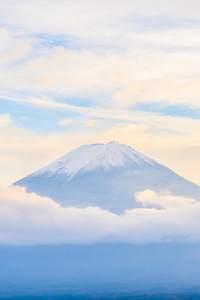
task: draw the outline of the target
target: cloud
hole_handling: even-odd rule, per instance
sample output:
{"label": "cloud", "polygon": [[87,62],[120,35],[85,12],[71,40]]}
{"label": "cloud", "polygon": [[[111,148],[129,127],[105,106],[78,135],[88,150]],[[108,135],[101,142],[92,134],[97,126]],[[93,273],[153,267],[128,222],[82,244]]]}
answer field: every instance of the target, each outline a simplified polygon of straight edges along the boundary
{"label": "cloud", "polygon": [[10,125],[11,123],[10,115],[8,114],[4,114],[0,115],[0,128],[4,128]]}
{"label": "cloud", "polygon": [[8,0],[0,5],[2,13],[1,19],[1,23],[5,26],[17,28],[22,28],[29,32],[43,32],[53,34],[65,34],[77,39],[92,43],[95,43],[101,39],[101,43],[116,40],[120,35],[123,40],[122,31],[127,30],[128,34],[136,28],[138,15],[155,17],[160,16],[166,16],[169,18],[168,22],[174,19],[182,19],[195,20],[200,17],[199,0],[192,0],[189,2],[186,0],[167,1],[151,0],[151,2],[144,0],[140,1],[126,0],[123,3],[112,0],[109,1],[103,0],[101,2],[88,0],[84,0],[66,1],[60,0],[56,2],[51,0],[35,1],[31,0],[28,2],[21,0],[14,4],[12,0]]}
{"label": "cloud", "polygon": [[39,107],[41,108],[54,109],[60,110],[61,109],[72,111],[80,111],[84,112],[85,109],[81,107],[78,107],[73,105],[69,105],[65,103],[57,102],[59,101],[54,101],[48,97],[40,96],[42,97],[26,96],[28,97],[21,96],[23,97],[15,97],[7,95],[7,92],[4,92],[4,94],[0,94],[0,99],[9,100],[7,101],[15,102],[19,104],[24,104]]}
{"label": "cloud", "polygon": [[[45,47],[44,52],[35,50],[35,56],[30,56],[16,64],[13,64],[8,67],[2,65],[0,73],[0,89],[5,92],[5,99],[31,105],[36,105],[41,107],[78,109],[80,105],[67,104],[70,97],[87,98],[100,107],[115,107],[128,108],[139,103],[148,103],[183,104],[195,107],[199,107],[199,78],[198,74],[199,66],[199,52],[194,51],[174,52],[170,51],[163,53],[157,50],[151,51],[145,49],[135,50],[126,49],[126,51],[119,52],[116,50],[100,49],[102,50],[92,49],[71,50],[66,49],[62,46],[57,46],[52,49]],[[61,95],[64,99],[62,103],[57,100],[57,95]]]}
{"label": "cloud", "polygon": [[26,58],[30,53],[32,49],[30,43],[19,36],[16,35],[12,32],[4,28],[0,28],[0,42],[1,46],[0,53],[0,64],[3,65],[17,61],[23,58]]}
{"label": "cloud", "polygon": [[[127,0],[122,4],[118,1],[118,5],[113,1],[101,1],[101,4],[96,1],[61,1],[31,1],[27,3],[21,0],[18,4],[8,1],[1,4],[2,15],[1,20],[0,41],[3,46],[0,55],[0,89],[6,91],[8,98],[19,98],[18,102],[45,107],[58,108],[67,107],[68,97],[78,97],[89,98],[93,103],[98,104],[101,108],[106,106],[126,108],[138,103],[146,103],[185,104],[190,106],[199,107],[199,53],[200,43],[196,38],[199,34],[199,24],[191,21],[198,12],[199,3],[195,0],[189,4],[185,1],[150,1],[143,0],[140,2]],[[158,18],[158,27],[148,31],[148,17],[154,22],[154,18]],[[163,17],[163,13],[170,18],[165,22],[169,25],[160,29]],[[58,95],[64,97],[63,104],[58,101]],[[178,22],[175,28],[170,24]],[[20,97],[10,97],[18,93]],[[142,22],[143,30],[139,27]],[[23,98],[28,94],[28,99]],[[53,99],[48,99],[50,94]],[[5,61],[10,63],[5,65]]]}
{"label": "cloud", "polygon": [[170,195],[159,195],[154,192],[149,190],[137,193],[136,198],[139,202],[155,206],[159,205],[161,208],[144,208],[129,210],[120,215],[115,214],[97,207],[78,208],[72,207],[63,207],[48,198],[43,198],[33,193],[27,194],[24,188],[18,187],[6,187],[0,186],[0,244],[34,244],[79,243],[110,242],[145,243],[154,243],[179,241],[186,242],[195,242],[200,241],[199,225],[200,203],[193,200],[194,199],[181,198]]}
{"label": "cloud", "polygon": [[166,192],[162,194],[158,194],[151,190],[147,190],[145,191],[136,193],[135,195],[138,202],[139,202],[145,207],[152,206],[154,207],[158,207],[166,209],[172,209],[188,207],[188,205],[193,204],[197,203],[196,202],[194,199],[190,198],[179,197],[171,195],[170,192],[168,195]]}
{"label": "cloud", "polygon": [[97,125],[98,121],[96,120],[87,120],[89,121],[85,121],[84,126],[85,127],[93,127]]}
{"label": "cloud", "polygon": [[60,125],[68,125],[73,123],[73,121],[69,119],[63,119],[59,120],[57,124]]}

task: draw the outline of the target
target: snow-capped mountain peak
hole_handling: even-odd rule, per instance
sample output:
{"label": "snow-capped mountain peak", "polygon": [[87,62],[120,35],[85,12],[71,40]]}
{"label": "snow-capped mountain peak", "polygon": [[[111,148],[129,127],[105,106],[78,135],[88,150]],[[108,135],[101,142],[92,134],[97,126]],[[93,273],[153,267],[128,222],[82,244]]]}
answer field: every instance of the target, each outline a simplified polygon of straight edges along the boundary
{"label": "snow-capped mountain peak", "polygon": [[85,172],[96,169],[101,168],[105,170],[108,170],[114,167],[121,167],[131,163],[139,166],[147,164],[153,165],[157,162],[143,155],[136,151],[132,148],[123,144],[113,141],[106,144],[100,144],[84,145],[68,153],[62,157],[52,163],[46,167],[34,173],[34,176],[43,173],[53,174],[56,173],[64,173],[72,175],[82,169],[85,169]]}
{"label": "snow-capped mountain peak", "polygon": [[100,144],[84,145],[70,152],[52,163],[46,167],[16,182],[15,185],[25,186],[28,192],[35,192],[42,196],[47,196],[64,206],[73,206],[78,207],[97,206],[115,212],[120,213],[127,209],[132,209],[141,205],[135,201],[135,193],[142,190],[150,189],[156,192],[168,192],[175,195],[199,199],[200,191],[200,187],[184,179],[166,167],[149,158],[130,147],[116,142],[111,142],[106,144]]}

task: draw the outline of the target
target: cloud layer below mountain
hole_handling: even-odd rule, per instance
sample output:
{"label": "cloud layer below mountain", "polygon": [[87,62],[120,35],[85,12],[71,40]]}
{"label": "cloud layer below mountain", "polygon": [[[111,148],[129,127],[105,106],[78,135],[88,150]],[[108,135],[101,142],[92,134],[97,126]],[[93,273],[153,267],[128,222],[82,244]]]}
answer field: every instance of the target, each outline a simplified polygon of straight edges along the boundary
{"label": "cloud layer below mountain", "polygon": [[136,199],[143,204],[143,208],[125,211],[123,215],[116,215],[108,211],[95,207],[88,207],[84,209],[72,207],[64,208],[50,199],[41,197],[33,193],[27,194],[24,188],[18,187],[6,187],[0,186],[0,243],[17,245],[28,244],[84,243],[107,242],[123,242],[140,244],[149,243],[176,242],[195,242],[200,241],[200,235],[199,228],[200,202],[190,199],[178,197],[168,194],[157,194],[153,191],[148,190],[140,192],[136,194]]}

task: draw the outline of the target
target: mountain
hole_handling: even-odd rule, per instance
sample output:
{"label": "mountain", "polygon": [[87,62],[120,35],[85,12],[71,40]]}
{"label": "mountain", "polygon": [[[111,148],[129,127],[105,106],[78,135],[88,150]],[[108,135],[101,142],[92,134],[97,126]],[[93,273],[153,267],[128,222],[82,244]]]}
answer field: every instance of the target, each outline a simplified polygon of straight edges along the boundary
{"label": "mountain", "polygon": [[47,196],[64,206],[71,206],[83,208],[89,206],[98,206],[103,209],[107,209],[116,213],[121,213],[125,210],[142,206],[134,200],[134,194],[139,191],[150,189],[156,192],[168,192],[178,196],[191,197],[198,200],[200,199],[200,187],[179,176],[174,172],[163,165],[134,150],[133,148],[116,142],[111,142],[106,144],[99,144],[85,145],[78,148],[65,155],[49,165],[30,175],[18,181],[14,185],[25,186],[28,192],[34,192],[42,196]]}

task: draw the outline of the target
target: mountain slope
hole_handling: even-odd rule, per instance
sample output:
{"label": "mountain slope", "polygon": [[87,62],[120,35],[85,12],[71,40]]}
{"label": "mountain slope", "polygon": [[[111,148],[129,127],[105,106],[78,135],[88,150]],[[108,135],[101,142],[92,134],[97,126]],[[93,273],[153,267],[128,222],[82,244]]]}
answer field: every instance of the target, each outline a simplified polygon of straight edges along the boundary
{"label": "mountain slope", "polygon": [[164,166],[134,150],[130,147],[116,142],[111,142],[107,144],[84,145],[74,150],[42,169],[16,182],[15,185],[25,186],[28,192],[34,192],[42,196],[47,196],[64,206],[73,206],[77,207],[98,206],[116,213],[121,213],[126,209],[130,209],[142,206],[134,200],[134,193],[140,191],[147,189],[151,189],[157,192],[170,192],[175,195],[187,197],[192,197],[198,200],[200,193],[200,187],[186,180]]}

